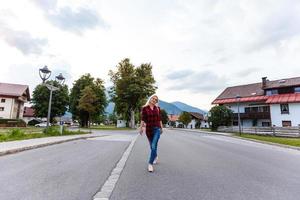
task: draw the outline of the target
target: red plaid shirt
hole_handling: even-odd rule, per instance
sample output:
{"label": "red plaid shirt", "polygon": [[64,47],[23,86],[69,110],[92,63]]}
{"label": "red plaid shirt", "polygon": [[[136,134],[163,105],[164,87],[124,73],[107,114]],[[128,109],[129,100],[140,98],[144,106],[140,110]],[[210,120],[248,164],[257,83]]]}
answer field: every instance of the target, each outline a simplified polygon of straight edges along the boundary
{"label": "red plaid shirt", "polygon": [[152,131],[153,127],[160,127],[161,129],[161,125],[160,123],[161,119],[161,115],[160,108],[156,106],[153,107],[153,110],[151,109],[149,105],[142,108],[142,115],[141,119],[146,123],[146,133],[148,137],[151,135],[152,135]]}

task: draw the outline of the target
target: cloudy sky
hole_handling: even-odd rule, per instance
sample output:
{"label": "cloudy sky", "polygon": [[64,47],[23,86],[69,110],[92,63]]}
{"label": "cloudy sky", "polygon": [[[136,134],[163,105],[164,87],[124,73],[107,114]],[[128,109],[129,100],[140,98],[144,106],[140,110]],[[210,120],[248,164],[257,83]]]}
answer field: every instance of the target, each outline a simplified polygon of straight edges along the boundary
{"label": "cloudy sky", "polygon": [[115,70],[118,62],[127,57],[136,65],[151,62],[155,79],[158,87],[157,93],[161,99],[169,102],[180,101],[208,110],[211,106],[211,102],[228,86],[260,82],[262,76],[267,76],[270,80],[300,76],[300,0],[241,0],[237,1],[227,0],[51,0],[11,0],[1,2],[0,13],[0,82],[29,84],[31,92],[40,81],[38,69],[46,65],[53,71],[53,76],[61,72],[67,77],[67,84],[71,87],[73,82],[85,73],[89,73],[104,80],[106,87],[111,85],[108,74],[109,69]]}

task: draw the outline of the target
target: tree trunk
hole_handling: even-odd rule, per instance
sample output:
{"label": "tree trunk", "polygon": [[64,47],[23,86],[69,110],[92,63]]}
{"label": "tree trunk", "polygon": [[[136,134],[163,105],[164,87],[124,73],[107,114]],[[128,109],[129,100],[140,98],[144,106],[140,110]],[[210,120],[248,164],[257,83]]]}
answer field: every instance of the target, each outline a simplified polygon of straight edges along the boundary
{"label": "tree trunk", "polygon": [[131,118],[130,122],[131,120],[130,124],[131,128],[135,128],[135,114],[134,110],[131,110]]}

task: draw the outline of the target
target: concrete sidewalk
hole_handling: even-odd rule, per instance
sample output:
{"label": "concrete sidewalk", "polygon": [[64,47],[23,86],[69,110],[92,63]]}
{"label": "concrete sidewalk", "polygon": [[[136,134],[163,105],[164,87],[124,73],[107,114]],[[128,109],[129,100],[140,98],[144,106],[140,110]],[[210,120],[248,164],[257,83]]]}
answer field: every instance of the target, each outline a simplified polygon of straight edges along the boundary
{"label": "concrete sidewalk", "polygon": [[207,131],[199,129],[194,129],[178,128],[168,128],[171,130],[187,131],[192,132],[197,132],[204,133],[213,134],[227,136],[232,136],[235,134],[229,133],[221,132]]}
{"label": "concrete sidewalk", "polygon": [[90,138],[97,137],[105,136],[105,134],[101,133],[92,133],[90,134],[79,135],[65,136],[51,137],[39,138],[31,139],[16,141],[4,142],[0,142],[0,156],[14,153],[27,150],[41,147],[60,143],[67,142],[75,140]]}

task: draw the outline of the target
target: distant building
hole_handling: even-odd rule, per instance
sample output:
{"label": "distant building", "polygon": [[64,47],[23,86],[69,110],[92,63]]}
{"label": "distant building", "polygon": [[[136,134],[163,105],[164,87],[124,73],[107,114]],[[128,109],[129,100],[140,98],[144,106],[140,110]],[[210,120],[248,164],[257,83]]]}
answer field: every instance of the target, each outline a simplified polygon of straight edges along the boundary
{"label": "distant building", "polygon": [[189,112],[189,115],[190,113],[192,119],[190,123],[187,126],[187,128],[193,129],[198,128],[206,128],[210,127],[208,125],[207,116],[206,118],[203,114],[195,112]]}
{"label": "distant building", "polygon": [[117,128],[122,128],[126,127],[126,120],[117,120]]}
{"label": "distant building", "polygon": [[27,85],[23,85],[6,83],[0,83],[0,118],[13,119],[22,119],[23,117],[24,107],[24,103],[28,102],[30,99],[29,87]]}
{"label": "distant building", "polygon": [[23,115],[23,120],[27,123],[32,120],[35,119],[34,113],[34,109],[30,107],[26,107],[25,105]]}
{"label": "distant building", "polygon": [[267,80],[267,77],[263,77],[262,82],[244,85],[235,86],[226,88],[211,104],[223,105],[234,111],[233,126],[238,126],[238,107],[241,120],[241,125],[245,127],[251,127],[255,126],[262,127],[277,126],[281,127],[296,126],[300,125],[300,77],[290,78],[271,81]]}
{"label": "distant building", "polygon": [[[192,129],[199,128],[208,128],[209,126],[207,120],[207,116],[206,118],[203,114],[195,112],[188,112],[191,116],[192,120],[191,121],[187,126],[186,128]],[[179,115],[168,115],[169,121],[167,125],[170,126],[173,124],[174,127],[181,128],[185,127],[182,122],[179,121]]]}

